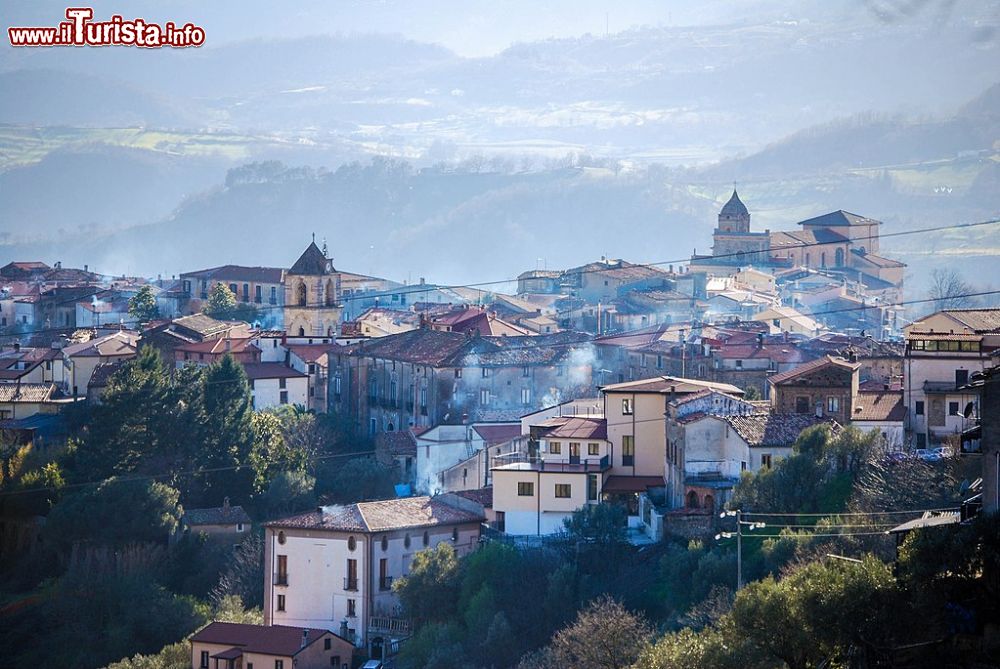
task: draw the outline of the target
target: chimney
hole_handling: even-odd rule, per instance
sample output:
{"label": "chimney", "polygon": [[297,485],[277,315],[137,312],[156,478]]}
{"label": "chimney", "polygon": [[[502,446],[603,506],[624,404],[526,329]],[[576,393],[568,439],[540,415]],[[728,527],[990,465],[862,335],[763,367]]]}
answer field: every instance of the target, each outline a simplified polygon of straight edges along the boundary
{"label": "chimney", "polygon": [[88,264],[84,264],[84,272],[88,272],[89,270],[89,266]]}
{"label": "chimney", "polygon": [[20,351],[20,346],[21,346],[19,342],[15,342],[13,348],[15,353]]}

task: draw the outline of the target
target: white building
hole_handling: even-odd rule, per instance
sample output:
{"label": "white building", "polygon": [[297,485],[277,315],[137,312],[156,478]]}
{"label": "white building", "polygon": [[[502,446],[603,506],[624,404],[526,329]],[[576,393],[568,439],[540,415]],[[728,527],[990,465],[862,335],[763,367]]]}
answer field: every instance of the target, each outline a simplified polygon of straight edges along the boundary
{"label": "white building", "polygon": [[461,557],[478,546],[481,524],[485,519],[480,507],[454,496],[404,498],[328,507],[265,524],[265,546],[264,621],[266,625],[289,625],[348,631],[359,647],[367,647],[376,658],[382,645],[407,637],[411,628],[392,589],[393,580],[408,574],[415,554],[444,542],[450,542]]}
{"label": "white building", "polygon": [[308,375],[276,362],[264,362],[262,363],[247,363],[243,365],[250,384],[254,410],[261,410],[285,404],[297,405],[308,408]]}

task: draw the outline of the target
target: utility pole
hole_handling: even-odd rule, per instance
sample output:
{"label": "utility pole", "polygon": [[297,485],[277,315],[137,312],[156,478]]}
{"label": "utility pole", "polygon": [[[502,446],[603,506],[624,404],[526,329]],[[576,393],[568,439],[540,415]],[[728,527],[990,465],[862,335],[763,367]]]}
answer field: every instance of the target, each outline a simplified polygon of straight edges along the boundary
{"label": "utility pole", "polygon": [[736,510],[735,515],[736,515],[737,541],[737,593],[743,586],[742,557],[742,517],[741,510]]}

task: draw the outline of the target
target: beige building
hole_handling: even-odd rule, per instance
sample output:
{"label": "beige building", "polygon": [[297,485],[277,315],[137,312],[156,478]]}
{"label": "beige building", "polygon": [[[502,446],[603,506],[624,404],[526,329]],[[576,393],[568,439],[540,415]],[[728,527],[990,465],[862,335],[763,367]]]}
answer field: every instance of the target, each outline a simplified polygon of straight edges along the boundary
{"label": "beige building", "polygon": [[342,308],[340,301],[340,275],[334,268],[332,263],[313,241],[285,275],[284,327],[290,337],[335,337],[339,332]]}
{"label": "beige building", "polygon": [[831,356],[825,356],[795,368],[769,377],[772,412],[780,414],[810,414],[832,418],[845,425],[852,419],[859,392],[859,363]]}
{"label": "beige building", "polygon": [[245,533],[250,531],[252,521],[241,505],[231,506],[227,496],[222,507],[195,509],[186,509],[181,520],[180,531],[184,533],[198,534],[203,533],[211,537],[217,537],[231,539],[239,539]]}
{"label": "beige building", "polygon": [[371,656],[380,657],[383,650],[409,635],[410,623],[404,618],[397,597],[392,591],[393,580],[408,574],[414,555],[418,552],[448,541],[461,556],[473,551],[478,544],[484,515],[479,507],[441,496],[403,498],[328,507],[267,523],[265,527],[264,586],[264,620],[266,625],[298,625],[340,631],[341,636],[352,639],[360,647],[367,647]]}
{"label": "beige building", "polygon": [[191,637],[191,668],[197,669],[348,669],[352,666],[353,646],[349,641],[325,629],[276,625],[272,626],[222,622],[212,622]]}
{"label": "beige building", "polygon": [[137,333],[126,331],[120,331],[85,342],[64,347],[62,351],[66,382],[66,393],[73,395],[86,395],[89,382],[96,367],[102,363],[126,360],[135,357],[139,346],[139,337]]}

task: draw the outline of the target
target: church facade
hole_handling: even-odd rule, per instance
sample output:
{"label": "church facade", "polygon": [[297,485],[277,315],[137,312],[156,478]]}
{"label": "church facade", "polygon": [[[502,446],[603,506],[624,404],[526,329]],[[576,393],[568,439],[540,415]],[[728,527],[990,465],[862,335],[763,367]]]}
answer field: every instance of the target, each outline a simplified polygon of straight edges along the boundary
{"label": "church facade", "polygon": [[340,302],[340,275],[326,256],[325,247],[322,251],[313,240],[299,258],[286,273],[284,283],[284,324],[287,335],[291,337],[336,337],[339,333],[342,309]]}

